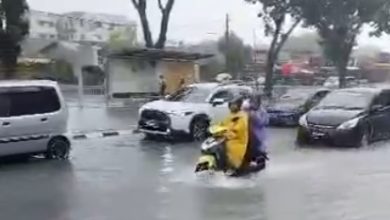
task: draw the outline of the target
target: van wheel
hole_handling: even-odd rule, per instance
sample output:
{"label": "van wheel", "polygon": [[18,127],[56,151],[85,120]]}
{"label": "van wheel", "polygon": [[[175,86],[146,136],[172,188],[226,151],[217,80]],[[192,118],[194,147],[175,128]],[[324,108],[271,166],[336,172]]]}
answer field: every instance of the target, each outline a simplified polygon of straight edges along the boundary
{"label": "van wheel", "polygon": [[202,141],[206,139],[208,134],[207,130],[209,126],[209,122],[207,120],[203,119],[198,119],[194,121],[191,126],[191,136],[194,141]]}
{"label": "van wheel", "polygon": [[47,151],[45,154],[46,159],[59,160],[65,160],[69,158],[70,149],[70,145],[69,141],[63,138],[55,138],[51,140],[48,145]]}

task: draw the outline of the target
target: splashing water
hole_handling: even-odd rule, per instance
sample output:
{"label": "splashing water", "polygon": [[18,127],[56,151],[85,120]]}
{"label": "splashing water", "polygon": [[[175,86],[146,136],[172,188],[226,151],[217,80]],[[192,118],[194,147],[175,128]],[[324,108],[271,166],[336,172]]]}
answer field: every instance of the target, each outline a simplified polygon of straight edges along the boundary
{"label": "splashing water", "polygon": [[256,174],[251,176],[240,178],[227,177],[224,173],[220,172],[204,172],[195,174],[193,169],[188,167],[184,169],[175,173],[169,181],[176,183],[187,184],[199,187],[223,188],[229,189],[233,189],[252,188],[258,184],[260,180]]}

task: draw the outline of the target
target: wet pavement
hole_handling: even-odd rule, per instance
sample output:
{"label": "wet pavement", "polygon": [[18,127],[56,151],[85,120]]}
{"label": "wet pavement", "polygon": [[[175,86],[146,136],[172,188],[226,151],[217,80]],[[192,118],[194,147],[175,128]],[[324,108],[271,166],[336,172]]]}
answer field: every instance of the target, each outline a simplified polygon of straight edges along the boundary
{"label": "wet pavement", "polygon": [[[23,220],[27,219],[48,220],[123,220],[133,219],[162,220],[199,220],[203,219],[222,220],[238,219],[259,220],[306,220],[317,219],[321,220],[338,219],[348,220],[363,219],[386,220],[390,219],[388,187],[390,183],[390,143],[383,142],[364,149],[298,148],[294,145],[295,129],[274,129],[269,129],[269,147],[271,160],[267,169],[263,173],[242,179],[234,179],[218,175],[211,177],[200,177],[193,174],[194,164],[199,154],[199,143],[158,143],[143,140],[142,135],[133,134],[115,137],[90,139],[73,142],[73,149],[70,161],[48,161],[41,159],[0,164],[0,211],[2,219]],[[91,100],[84,108],[80,108],[72,101],[68,102],[70,115],[69,124],[69,131],[84,131],[133,129],[136,123],[138,104],[131,105],[127,108],[107,108],[99,101]]]}
{"label": "wet pavement", "polygon": [[67,97],[67,104],[69,113],[68,128],[69,132],[88,132],[102,130],[122,130],[133,129],[136,127],[138,114],[138,110],[142,103],[138,102],[127,103],[123,108],[120,104],[119,107],[109,107],[104,101],[103,97],[95,96],[86,97],[83,105],[81,108],[76,99],[74,99]]}
{"label": "wet pavement", "polygon": [[390,145],[386,143],[379,143],[367,149],[296,148],[293,142],[295,135],[294,129],[270,129],[270,152],[271,160],[266,171],[255,176],[243,179],[233,179],[218,175],[208,178],[195,176],[193,172],[194,164],[199,154],[198,144],[190,143],[169,144],[144,141],[140,135],[132,135],[73,142],[72,158],[68,162],[48,161],[36,159],[26,162],[4,164],[0,166],[0,210],[2,219],[77,220],[115,220],[140,219],[199,220],[203,219],[224,220],[232,219],[275,220],[286,219],[293,220],[366,219],[385,220],[390,219],[388,188],[390,184]]}

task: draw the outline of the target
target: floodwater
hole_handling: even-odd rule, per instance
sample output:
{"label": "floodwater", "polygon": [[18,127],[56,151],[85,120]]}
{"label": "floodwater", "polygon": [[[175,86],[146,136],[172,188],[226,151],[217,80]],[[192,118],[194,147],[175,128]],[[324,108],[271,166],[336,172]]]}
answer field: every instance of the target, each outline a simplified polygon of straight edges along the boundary
{"label": "floodwater", "polygon": [[221,220],[247,219],[252,220],[294,220],[365,219],[386,220],[390,219],[390,196],[388,191],[390,184],[390,144],[380,143],[365,149],[296,148],[294,144],[295,129],[271,129],[270,134],[270,154],[271,160],[266,171],[257,175],[241,179],[229,178],[222,175],[208,176],[197,176],[193,173],[194,165],[199,153],[197,144],[189,143],[172,144],[143,141],[141,136],[133,135],[102,139],[94,139],[74,142],[72,156],[69,162],[47,161],[35,159],[28,162],[18,162],[0,165],[0,211],[2,219],[77,220],[118,220],[139,219],[200,220],[204,219]]}

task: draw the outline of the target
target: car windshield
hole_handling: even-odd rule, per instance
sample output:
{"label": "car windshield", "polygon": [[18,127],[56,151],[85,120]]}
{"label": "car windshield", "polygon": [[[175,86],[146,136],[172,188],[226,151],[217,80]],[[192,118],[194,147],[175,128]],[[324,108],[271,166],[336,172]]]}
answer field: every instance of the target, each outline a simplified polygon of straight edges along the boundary
{"label": "car windshield", "polygon": [[319,109],[342,109],[355,110],[366,109],[369,105],[375,94],[370,92],[356,91],[336,91],[331,93],[322,100],[316,108]]}
{"label": "car windshield", "polygon": [[184,87],[186,88],[180,90],[168,97],[168,101],[182,102],[197,103],[201,103],[206,102],[207,97],[210,95],[211,91],[210,89],[202,88],[194,86],[190,86],[192,87]]}
{"label": "car windshield", "polygon": [[306,102],[306,101],[309,97],[311,93],[309,91],[303,90],[292,90],[290,91],[289,91],[285,94],[280,97],[280,102],[285,103],[302,103]]}

